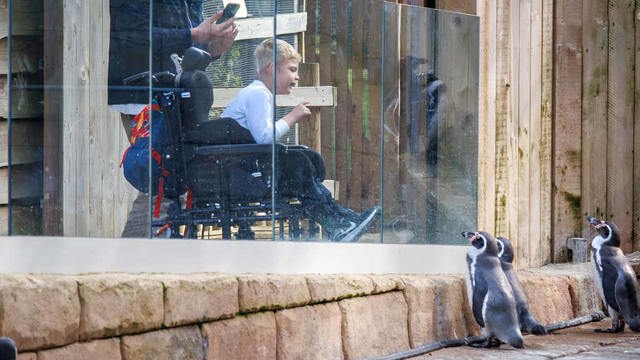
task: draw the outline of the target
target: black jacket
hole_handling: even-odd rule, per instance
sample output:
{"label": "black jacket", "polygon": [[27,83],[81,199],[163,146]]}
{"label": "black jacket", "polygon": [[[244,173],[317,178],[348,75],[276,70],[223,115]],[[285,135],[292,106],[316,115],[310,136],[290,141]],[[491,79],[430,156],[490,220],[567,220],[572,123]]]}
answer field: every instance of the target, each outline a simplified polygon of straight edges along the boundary
{"label": "black jacket", "polygon": [[[181,56],[184,50],[196,44],[192,44],[190,29],[200,24],[203,20],[202,9],[202,0],[153,0],[152,7],[150,0],[110,0],[110,44],[109,49],[108,104],[125,104],[129,103],[144,104],[149,103],[149,90],[148,85],[128,86],[123,85],[123,79],[132,75],[144,72],[149,70],[149,61],[152,60],[152,70],[154,74],[161,71],[176,71],[169,55],[176,53]],[[149,56],[150,47],[153,55],[150,60]],[[153,19],[151,29],[149,19]],[[205,48],[201,43],[198,47]],[[150,34],[152,41],[150,45]]]}

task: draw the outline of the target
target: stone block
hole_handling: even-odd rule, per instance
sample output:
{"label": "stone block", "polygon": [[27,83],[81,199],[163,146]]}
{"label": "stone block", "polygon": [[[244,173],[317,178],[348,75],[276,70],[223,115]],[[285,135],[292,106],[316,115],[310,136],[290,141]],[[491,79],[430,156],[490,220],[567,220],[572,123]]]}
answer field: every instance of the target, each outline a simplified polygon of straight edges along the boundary
{"label": "stone block", "polygon": [[394,275],[381,275],[376,274],[372,275],[369,275],[374,284],[374,289],[373,293],[381,293],[399,290],[404,290],[404,285],[400,276]]}
{"label": "stone block", "polygon": [[183,327],[149,332],[140,335],[126,336],[122,336],[122,346],[123,360],[202,360],[206,359],[205,354],[205,346],[203,338],[199,328],[197,325]]}
{"label": "stone block", "polygon": [[269,275],[252,274],[238,276],[238,287],[240,312],[252,312],[260,310],[271,310],[280,309],[304,305],[310,303],[311,299],[305,277],[294,275]]}
{"label": "stone block", "polygon": [[238,282],[236,276],[216,274],[190,274],[188,275],[166,275],[163,281],[165,289],[164,323],[167,327],[228,318],[235,316],[239,312],[238,289]]}
{"label": "stone block", "polygon": [[401,291],[342,300],[339,303],[342,314],[343,324],[343,348],[345,359],[359,359],[386,355],[409,349],[409,342],[407,324],[407,304]]}
{"label": "stone block", "polygon": [[277,336],[277,360],[320,360],[333,359],[338,360],[343,359],[341,329],[342,319],[340,309],[336,302],[288,309],[276,312]]}
{"label": "stone block", "polygon": [[436,327],[438,312],[436,306],[436,283],[435,279],[428,277],[415,276],[404,278],[404,293],[408,309],[408,330],[411,347],[414,348],[420,345],[430,343],[437,340]]}
{"label": "stone block", "polygon": [[477,332],[478,327],[473,316],[469,305],[465,280],[462,276],[453,276],[439,275],[435,277],[436,279],[436,306],[438,313],[436,325],[436,335],[437,339],[460,339]]}
{"label": "stone block", "polygon": [[571,293],[570,293],[568,280],[562,276],[558,276],[520,272],[518,276],[528,300],[531,314],[536,320],[545,325],[557,322],[563,320],[568,320],[574,317]]}
{"label": "stone block", "polygon": [[68,276],[54,276],[42,275],[38,276],[26,275],[15,275],[3,274],[0,278],[0,335],[11,337],[20,351],[36,350],[45,347],[62,346],[75,342],[78,336],[81,307],[78,295],[78,286],[74,277]]}
{"label": "stone block", "polygon": [[246,316],[238,316],[232,319],[217,321],[203,325],[203,333],[208,344],[207,355],[206,360],[250,359],[255,360],[272,360],[277,358],[276,345],[276,322],[273,312],[262,312],[253,314]]}
{"label": "stone block", "polygon": [[64,347],[41,351],[37,352],[37,360],[85,360],[89,359],[94,360],[122,360],[120,348],[120,340],[116,338],[112,338],[72,344]]}
{"label": "stone block", "polygon": [[79,286],[79,291],[82,307],[80,326],[80,339],[84,340],[89,339],[137,333],[156,329],[162,326],[164,314],[163,305],[163,285],[160,280],[127,274],[101,274],[97,275],[83,275],[78,278]]}
{"label": "stone block", "polygon": [[348,275],[316,275],[307,277],[307,282],[312,302],[316,303],[320,302],[331,301],[357,296],[368,295],[373,293],[375,288],[373,280],[368,275]]}

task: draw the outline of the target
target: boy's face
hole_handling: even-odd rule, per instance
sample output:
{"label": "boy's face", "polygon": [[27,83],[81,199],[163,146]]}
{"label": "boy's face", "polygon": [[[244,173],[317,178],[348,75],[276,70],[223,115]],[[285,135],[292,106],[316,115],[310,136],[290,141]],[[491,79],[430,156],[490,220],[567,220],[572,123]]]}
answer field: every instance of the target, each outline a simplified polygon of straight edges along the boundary
{"label": "boy's face", "polygon": [[299,79],[298,73],[299,61],[295,60],[289,60],[278,64],[277,68],[276,81],[276,88],[275,94],[290,94],[292,89],[297,83]]}

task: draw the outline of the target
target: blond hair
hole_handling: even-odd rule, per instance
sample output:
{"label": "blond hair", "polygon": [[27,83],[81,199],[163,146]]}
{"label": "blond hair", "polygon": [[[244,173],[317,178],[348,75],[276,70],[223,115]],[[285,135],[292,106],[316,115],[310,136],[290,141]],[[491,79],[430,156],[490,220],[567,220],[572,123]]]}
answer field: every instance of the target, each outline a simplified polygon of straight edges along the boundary
{"label": "blond hair", "polygon": [[[269,65],[273,63],[274,57],[274,38],[268,38],[261,42],[254,51],[254,56],[256,64],[256,69],[258,74],[261,74]],[[283,63],[289,60],[301,61],[301,57],[294,47],[285,41],[276,38],[277,63]]]}

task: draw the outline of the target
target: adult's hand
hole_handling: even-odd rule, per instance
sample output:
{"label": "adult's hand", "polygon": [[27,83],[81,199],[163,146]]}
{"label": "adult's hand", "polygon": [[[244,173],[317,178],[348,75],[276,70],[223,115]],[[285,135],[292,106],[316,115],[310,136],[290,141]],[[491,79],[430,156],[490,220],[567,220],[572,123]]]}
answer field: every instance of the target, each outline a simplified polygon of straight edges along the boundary
{"label": "adult's hand", "polygon": [[217,25],[216,22],[222,15],[222,11],[220,11],[211,17],[212,21],[212,32],[214,35],[208,43],[208,52],[214,57],[220,56],[231,47],[238,33],[238,28],[234,21],[233,17]]}
{"label": "adult's hand", "polygon": [[216,21],[222,16],[222,11],[219,12],[206,19],[196,27],[191,29],[192,40],[194,43],[207,44],[208,46],[208,50],[213,57],[219,56],[231,47],[238,33],[238,29],[234,22],[234,18],[231,18],[222,23],[216,25]]}

